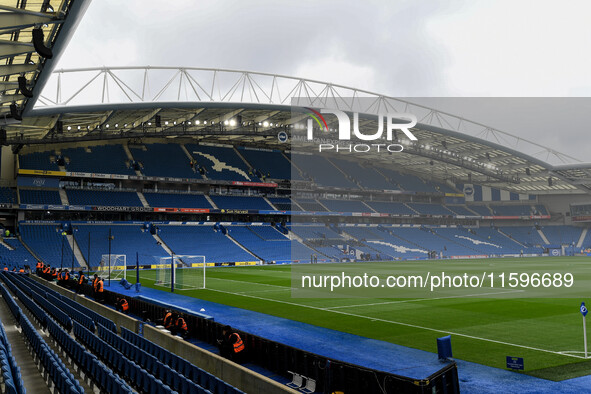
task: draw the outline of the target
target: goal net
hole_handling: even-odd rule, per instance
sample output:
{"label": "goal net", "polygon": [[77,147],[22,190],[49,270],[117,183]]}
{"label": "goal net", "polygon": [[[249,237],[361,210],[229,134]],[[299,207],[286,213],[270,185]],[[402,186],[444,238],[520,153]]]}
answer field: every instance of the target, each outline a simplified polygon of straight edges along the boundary
{"label": "goal net", "polygon": [[173,288],[179,290],[201,289],[205,288],[205,273],[206,267],[205,260],[205,256],[193,255],[173,255],[175,256],[160,257],[157,266],[156,280],[155,285],[164,287]]}
{"label": "goal net", "polygon": [[122,279],[126,279],[127,264],[126,263],[126,255],[118,254],[112,254],[110,255],[106,254],[101,256],[101,260],[99,266],[97,270],[100,276],[106,278],[110,272],[110,278],[114,281]]}

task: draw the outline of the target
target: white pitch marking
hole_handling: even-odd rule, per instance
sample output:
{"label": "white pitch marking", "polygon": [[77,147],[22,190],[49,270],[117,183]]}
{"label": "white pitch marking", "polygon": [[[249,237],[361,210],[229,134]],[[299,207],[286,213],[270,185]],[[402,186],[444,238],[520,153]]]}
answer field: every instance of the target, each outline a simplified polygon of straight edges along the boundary
{"label": "white pitch marking", "polygon": [[222,278],[210,277],[206,278],[209,280],[213,279],[215,280],[230,281],[235,282],[246,283],[251,285],[253,284],[267,286],[284,288],[291,289],[291,287],[287,286],[275,285],[262,283],[237,280]]}
{"label": "white pitch marking", "polygon": [[524,345],[515,344],[507,342],[473,336],[456,332],[437,329],[406,323],[396,321],[370,317],[356,314],[322,308],[290,302],[266,298],[252,295],[242,294],[226,291],[214,289],[209,289],[209,290],[223,293],[252,298],[273,302],[286,304],[306,308],[338,314],[376,321],[426,330],[451,335],[455,335],[471,339],[500,344],[553,354],[581,359],[586,359],[582,356],[580,356],[553,351]]}
{"label": "white pitch marking", "polygon": [[328,307],[324,309],[335,309],[350,308],[367,306],[371,306],[402,303],[421,301],[438,300],[456,298],[473,297],[489,295],[505,294],[508,293],[522,292],[525,290],[509,290],[511,291],[495,292],[483,293],[463,295],[442,297],[426,298],[412,299],[392,301],[388,302],[372,303],[365,304],[347,305],[332,307]]}
{"label": "white pitch marking", "polygon": [[236,293],[238,294],[248,294],[257,293],[272,292],[291,291],[291,288],[286,288],[282,289],[278,289],[260,290],[247,291],[241,292]]}

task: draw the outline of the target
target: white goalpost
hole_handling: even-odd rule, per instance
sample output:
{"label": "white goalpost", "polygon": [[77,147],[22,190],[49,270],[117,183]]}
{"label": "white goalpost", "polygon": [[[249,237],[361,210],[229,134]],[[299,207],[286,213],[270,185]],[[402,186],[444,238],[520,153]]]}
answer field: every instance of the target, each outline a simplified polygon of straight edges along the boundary
{"label": "white goalpost", "polygon": [[206,285],[206,263],[205,256],[197,255],[175,255],[165,257],[155,258],[156,262],[156,280],[155,285],[169,288],[179,290],[204,289]]}
{"label": "white goalpost", "polygon": [[126,259],[126,255],[120,254],[105,254],[101,256],[101,260],[99,266],[97,270],[103,278],[107,277],[110,270],[110,276],[111,280],[115,280],[126,279],[127,265]]}

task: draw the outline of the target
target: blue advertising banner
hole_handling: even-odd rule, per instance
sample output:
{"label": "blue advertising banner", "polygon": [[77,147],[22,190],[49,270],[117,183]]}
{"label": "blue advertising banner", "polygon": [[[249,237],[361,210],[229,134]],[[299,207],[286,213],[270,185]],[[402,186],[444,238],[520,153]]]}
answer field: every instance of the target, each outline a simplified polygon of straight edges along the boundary
{"label": "blue advertising banner", "polygon": [[32,187],[53,188],[59,188],[59,178],[40,177],[20,176],[17,179],[17,185],[20,187]]}

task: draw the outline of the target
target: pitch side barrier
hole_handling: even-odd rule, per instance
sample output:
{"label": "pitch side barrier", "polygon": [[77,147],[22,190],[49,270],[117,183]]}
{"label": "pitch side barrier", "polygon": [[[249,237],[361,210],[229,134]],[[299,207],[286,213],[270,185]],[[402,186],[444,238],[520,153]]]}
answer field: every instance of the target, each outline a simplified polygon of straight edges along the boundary
{"label": "pitch side barrier", "polygon": [[[360,393],[378,392],[387,394],[402,393],[414,394],[441,393],[459,393],[459,382],[456,362],[451,362],[435,373],[423,379],[417,379],[362,367],[322,356],[248,333],[239,331],[248,352],[246,361],[254,363],[288,379],[292,377],[288,370],[316,380],[318,392],[333,392]],[[173,309],[183,317],[190,328],[190,337],[215,346],[222,333],[223,324],[214,321],[183,310],[160,305],[150,301],[133,297],[127,297],[131,315],[141,316],[145,320],[155,321],[163,317],[166,309]],[[149,330],[153,335],[159,338],[148,338],[166,348],[170,335],[157,330]],[[219,368],[218,361],[219,355],[213,358],[201,356],[202,367],[207,370],[206,365],[210,365],[213,373]],[[104,294],[106,304],[112,305],[121,294],[105,289]],[[81,292],[88,297],[92,297],[92,289],[90,285],[85,285]],[[93,303],[87,307],[112,310],[101,305]],[[170,343],[175,347],[168,350],[179,351],[177,343]],[[219,376],[233,385],[230,377]],[[195,350],[185,349],[187,354],[195,354]],[[33,274],[33,278],[46,284],[46,280],[38,279]],[[129,316],[121,315],[126,320],[132,320]],[[137,327],[132,327],[132,331],[137,332]],[[186,346],[194,346],[181,341]],[[69,291],[60,288],[64,293]],[[50,287],[58,287],[50,283]],[[113,314],[119,314],[113,310]]]}
{"label": "pitch side barrier", "polygon": [[[295,372],[312,379],[316,380],[318,392],[326,392],[367,393],[371,392],[394,393],[459,393],[459,383],[456,363],[452,362],[430,376],[420,380],[376,370],[369,369],[337,360],[332,359],[276,342],[245,332],[239,332],[248,350],[248,361],[261,366],[277,374],[290,379],[291,375],[288,371]],[[178,310],[191,328],[191,337],[208,343],[216,346],[216,340],[221,337],[223,324],[193,315],[184,314]],[[144,311],[145,317],[153,321],[163,316],[166,308],[144,300],[133,298],[129,300],[131,311]],[[113,299],[117,297],[116,293],[107,292]]]}
{"label": "pitch side barrier", "polygon": [[[295,372],[312,379],[316,380],[318,391],[325,392],[367,393],[371,392],[394,393],[459,393],[459,383],[456,363],[452,362],[432,375],[420,380],[376,370],[369,369],[332,359],[266,339],[246,332],[239,332],[248,350],[248,361],[261,366],[277,374],[290,379],[291,375],[288,371]],[[215,346],[216,340],[221,337],[223,324],[192,314],[187,314],[180,310],[176,311],[183,316],[191,329],[191,337]],[[129,301],[131,312],[154,321],[162,317],[167,308],[145,300],[132,298]],[[106,290],[107,299],[114,301],[119,294]]]}

